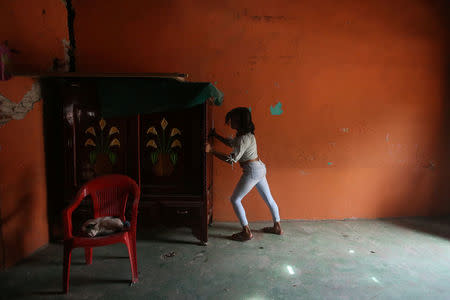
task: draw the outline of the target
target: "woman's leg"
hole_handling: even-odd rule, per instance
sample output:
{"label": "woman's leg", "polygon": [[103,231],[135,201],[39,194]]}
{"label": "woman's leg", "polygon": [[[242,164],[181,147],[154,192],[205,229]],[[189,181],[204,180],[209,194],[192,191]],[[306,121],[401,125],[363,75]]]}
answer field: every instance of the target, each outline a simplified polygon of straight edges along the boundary
{"label": "woman's leg", "polygon": [[269,208],[271,212],[272,216],[274,222],[279,222],[280,220],[279,212],[278,207],[271,194],[269,186],[266,177],[263,177],[256,185],[256,187],[261,196]]}
{"label": "woman's leg", "polygon": [[250,175],[244,173],[241,177],[238,183],[235,188],[233,193],[230,199],[235,212],[240,222],[243,227],[248,226],[248,222],[246,218],[246,214],[241,202],[247,193],[248,194],[258,181],[252,179]]}
{"label": "woman's leg", "polygon": [[264,176],[256,185],[256,187],[261,196],[269,208],[273,219],[274,225],[274,227],[269,227],[263,228],[264,231],[278,234],[282,234],[283,232],[281,228],[280,221],[280,219],[278,207],[276,203],[271,194],[269,186],[266,177]]}

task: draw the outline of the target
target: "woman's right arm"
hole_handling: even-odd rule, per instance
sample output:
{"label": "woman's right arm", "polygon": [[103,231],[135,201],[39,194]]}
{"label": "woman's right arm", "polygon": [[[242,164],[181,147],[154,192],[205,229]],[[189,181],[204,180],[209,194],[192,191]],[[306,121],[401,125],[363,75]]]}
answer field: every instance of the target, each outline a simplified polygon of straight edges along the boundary
{"label": "woman's right arm", "polygon": [[220,135],[216,133],[215,129],[212,129],[210,135],[216,138],[221,142],[227,146],[231,148],[232,147],[233,147],[232,143],[232,139],[230,138],[225,138]]}

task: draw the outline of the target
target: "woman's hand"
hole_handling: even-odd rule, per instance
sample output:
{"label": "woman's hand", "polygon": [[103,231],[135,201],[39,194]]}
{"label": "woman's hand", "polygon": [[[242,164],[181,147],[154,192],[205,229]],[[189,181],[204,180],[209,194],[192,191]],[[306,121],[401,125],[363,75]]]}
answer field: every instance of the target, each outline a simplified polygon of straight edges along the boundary
{"label": "woman's hand", "polygon": [[209,137],[216,137],[216,133],[215,128],[211,128],[210,130]]}
{"label": "woman's hand", "polygon": [[208,153],[212,152],[213,150],[210,144],[208,143],[206,143],[205,146],[205,152]]}

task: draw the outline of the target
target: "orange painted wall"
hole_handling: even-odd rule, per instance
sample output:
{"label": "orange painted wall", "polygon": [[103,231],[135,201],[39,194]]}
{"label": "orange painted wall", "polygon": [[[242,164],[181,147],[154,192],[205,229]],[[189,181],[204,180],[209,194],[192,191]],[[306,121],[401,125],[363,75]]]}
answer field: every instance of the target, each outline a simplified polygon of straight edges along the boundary
{"label": "orange painted wall", "polygon": [[[214,111],[218,132],[232,134],[222,123],[226,112],[236,106],[248,106],[252,109],[260,155],[268,167],[268,178],[273,194],[279,205],[282,219],[364,218],[442,214],[450,212],[448,184],[444,183],[449,174],[447,155],[448,138],[445,131],[449,116],[445,114],[449,86],[447,81],[448,33],[443,12],[448,9],[443,1],[404,0],[400,1],[253,1],[150,1],[126,2],[114,0],[106,2],[99,1],[75,1],[75,30],[77,42],[77,70],[84,72],[188,72],[191,81],[213,81],[225,94],[224,104]],[[239,166],[234,170],[217,160],[215,166],[215,216],[217,220],[237,220],[228,199],[240,174]],[[244,201],[249,220],[269,220],[271,215],[254,190]],[[283,115],[271,116],[270,107],[282,102]]]}
{"label": "orange painted wall", "polygon": [[[448,102],[448,37],[444,1],[401,0],[397,1],[251,1],[154,1],[74,1],[77,72],[188,72],[191,80],[216,82],[225,95],[224,105],[214,110],[218,132],[232,134],[221,122],[228,110],[236,106],[250,106],[253,112],[260,155],[268,167],[268,179],[283,219],[308,219],[449,214],[448,166]],[[67,38],[67,18],[63,1],[49,0],[29,1],[0,1],[0,40],[8,39],[12,47],[22,52],[14,58],[17,71],[48,71],[55,57],[64,59],[62,40]],[[2,218],[14,210],[23,197],[33,195],[28,202],[40,215],[21,214],[22,220],[45,220],[41,108],[40,102],[24,120],[13,121],[0,129],[0,144],[14,145],[1,150],[0,165],[29,166],[25,169],[1,167],[1,185]],[[241,171],[215,161],[215,219],[236,221],[228,200]],[[5,226],[4,234],[10,238],[12,247],[24,247],[23,255],[47,242],[47,230],[37,221],[36,238],[28,239],[28,233],[17,231],[16,225]],[[263,202],[254,191],[244,201],[249,220],[268,220],[270,216]],[[0,85],[0,92],[18,102],[32,82],[18,78]],[[35,182],[18,191],[17,182],[31,175]],[[270,107],[282,102],[283,115],[271,116]],[[18,256],[8,258],[8,265],[18,260]],[[25,132],[30,141],[25,141],[20,134]]]}
{"label": "orange painted wall", "polygon": [[[6,261],[4,265],[9,266],[31,253],[48,242],[45,169],[42,114],[42,100],[34,105],[33,110],[27,114],[24,120],[12,120],[0,129],[0,188],[2,231]],[[0,93],[9,99],[17,103],[21,101],[23,96],[31,88],[32,82],[31,78],[14,78],[7,82],[0,82]]]}
{"label": "orange painted wall", "polygon": [[[14,264],[48,242],[47,207],[43,132],[42,101],[38,101],[23,120],[13,120],[0,128],[0,206],[2,227],[1,232],[3,238],[1,247],[0,269]],[[43,0],[35,1],[18,0],[14,1],[0,1],[0,41],[8,40],[10,47],[21,52],[12,56],[16,72],[45,72],[50,70],[54,58],[64,59],[64,49],[62,40],[67,38],[67,17],[63,1]],[[21,101],[26,92],[30,90],[33,82],[32,78],[16,77],[8,81],[0,82],[0,94],[17,103]]]}
{"label": "orange painted wall", "polygon": [[67,16],[65,6],[62,1],[48,0],[16,0],[12,1],[0,1],[0,43],[7,39],[10,47],[21,52],[13,55],[14,71],[19,73],[42,72],[47,72],[51,70],[54,58],[64,60],[64,52],[63,39],[68,40],[67,21]]}

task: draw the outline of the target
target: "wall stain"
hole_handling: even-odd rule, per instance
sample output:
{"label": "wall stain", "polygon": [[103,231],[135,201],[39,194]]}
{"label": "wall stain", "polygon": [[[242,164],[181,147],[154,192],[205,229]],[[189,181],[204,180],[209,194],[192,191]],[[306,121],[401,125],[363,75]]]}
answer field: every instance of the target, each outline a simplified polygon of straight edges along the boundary
{"label": "wall stain", "polygon": [[283,111],[281,107],[282,105],[279,101],[274,107],[270,106],[270,111],[272,115],[280,115],[284,112]]}
{"label": "wall stain", "polygon": [[431,155],[427,153],[424,147],[417,144],[395,143],[391,142],[392,138],[388,132],[385,139],[386,143],[386,149],[387,155],[385,159],[387,165],[394,165],[404,167],[424,168],[434,170],[436,167],[436,162],[431,159]]}
{"label": "wall stain", "polygon": [[279,58],[284,59],[293,59],[297,57],[293,56],[279,56]]}
{"label": "wall stain", "polygon": [[259,22],[274,22],[281,21],[285,21],[288,19],[284,16],[259,16],[255,15],[257,16],[250,16],[250,18],[252,21]]}

